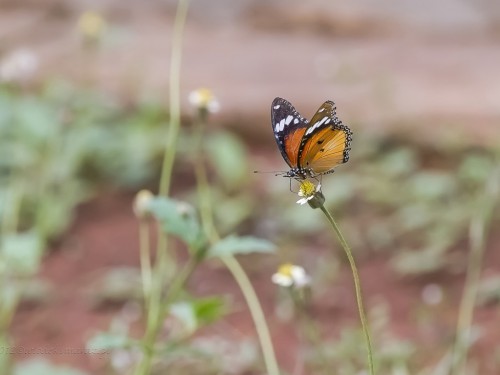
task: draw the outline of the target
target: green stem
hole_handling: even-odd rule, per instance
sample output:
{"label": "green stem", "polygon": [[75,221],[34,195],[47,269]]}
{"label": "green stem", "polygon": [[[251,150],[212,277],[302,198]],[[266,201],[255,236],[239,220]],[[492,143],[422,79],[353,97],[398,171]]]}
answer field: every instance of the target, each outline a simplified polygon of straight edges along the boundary
{"label": "green stem", "polygon": [[[263,310],[255,291],[248,277],[238,261],[234,256],[226,256],[221,259],[225,266],[229,270],[239,287],[245,299],[254,323],[262,351],[267,375],[279,375],[280,373],[273,346],[269,329],[264,315]],[[207,180],[203,178],[199,180],[199,193],[201,197],[206,197],[205,204],[199,203],[203,207],[201,215],[204,227],[206,232],[211,234],[211,242],[214,243],[220,239],[213,223],[211,212],[208,186],[202,187],[205,185],[200,183]],[[199,166],[196,171],[200,172]],[[204,175],[204,167],[202,172]]]}
{"label": "green stem", "polygon": [[279,375],[280,373],[273,346],[268,326],[261,306],[255,291],[247,275],[235,257],[231,256],[228,256],[221,259],[231,273],[237,283],[243,294],[250,311],[252,318],[254,322],[264,358],[264,361],[268,375]]}
{"label": "green stem", "polygon": [[11,233],[16,233],[18,229],[20,217],[20,211],[22,203],[24,192],[24,185],[21,183],[17,183],[15,175],[12,175],[9,182],[9,187],[7,191],[7,196],[5,200],[6,204],[5,209],[1,218],[0,229],[0,234],[4,236]]}
{"label": "green stem", "polygon": [[[262,351],[267,375],[279,375],[280,373],[269,329],[260,303],[254,288],[244,270],[235,257],[230,255],[222,258],[221,259],[225,266],[229,270],[239,287],[245,299],[254,323]],[[198,192],[200,208],[200,214],[203,227],[211,243],[219,241],[220,237],[213,221],[213,213],[210,193],[206,171],[201,150],[201,143],[203,128],[203,121],[201,121],[197,127],[194,139],[194,143],[199,153],[198,158],[196,161],[195,170],[198,187]]]}
{"label": "green stem", "polygon": [[213,220],[213,212],[211,202],[211,197],[209,185],[201,148],[201,143],[203,132],[203,122],[196,126],[193,143],[198,151],[198,156],[195,165],[195,173],[198,189],[198,197],[201,220],[205,233],[212,243],[216,242],[220,239]]}
{"label": "green stem", "polygon": [[176,152],[177,141],[180,124],[180,74],[182,58],[182,45],[183,31],[187,15],[189,4],[189,0],[179,0],[175,17],[172,46],[172,50],[170,70],[170,83],[169,87],[170,99],[170,123],[166,148],[163,160],[159,191],[160,195],[168,196],[171,182],[171,178]]}
{"label": "green stem", "polygon": [[295,310],[298,314],[300,326],[300,330],[304,338],[314,347],[320,361],[323,369],[329,372],[330,370],[328,360],[323,349],[323,345],[318,327],[315,323],[311,318],[311,316],[308,312],[304,301],[302,301],[300,296],[297,295],[296,290],[290,289],[291,293],[291,297],[294,303]]}
{"label": "green stem", "polygon": [[[19,224],[22,201],[24,197],[23,184],[16,182],[16,178],[13,173],[10,177],[9,186],[7,193],[5,209],[0,219],[0,248],[1,250],[3,239],[9,235],[17,234]],[[0,251],[0,271],[1,285],[10,285],[11,287],[7,287],[3,292],[10,294],[4,299],[0,305],[0,336],[6,336],[20,300],[20,292],[19,285],[14,281],[9,273],[10,269],[5,268],[4,260]]]}
{"label": "green stem", "polygon": [[171,304],[178,296],[184,286],[203,257],[191,256],[188,261],[172,282],[169,288],[166,296],[161,305],[158,305],[158,310],[155,316],[156,319],[151,320],[152,323],[148,325],[145,337],[142,341],[144,356],[137,369],[135,374],[140,375],[148,375],[150,374],[155,352],[155,343],[162,323],[168,308]]}
{"label": "green stem", "polygon": [[[176,153],[177,140],[180,126],[180,75],[182,55],[182,36],[190,0],[179,0],[174,22],[170,70],[170,84],[169,88],[170,100],[170,106],[169,111],[170,121],[160,180],[159,195],[168,196]],[[163,319],[162,311],[166,309],[167,301],[162,301],[162,289],[168,275],[173,273],[175,262],[168,253],[168,238],[159,230],[157,249],[157,258],[153,276],[148,306],[148,314],[146,332],[143,338],[144,355],[135,372],[138,375],[150,375],[154,352],[153,348]]]}
{"label": "green stem", "polygon": [[369,370],[371,375],[374,375],[374,369],[372,348],[368,325],[364,308],[360,281],[358,272],[352,252],[343,235],[330,212],[326,209],[324,205],[319,206],[332,226],[344,250],[349,261],[353,276],[358,310],[363,332],[365,338],[367,350]]}
{"label": "green stem", "polygon": [[[170,97],[169,114],[169,126],[160,180],[159,195],[168,196],[170,189],[173,169],[176,153],[177,143],[180,124],[180,77],[182,58],[182,45],[183,33],[189,6],[189,0],[179,0],[177,7],[174,23],[170,67],[170,76],[169,93]],[[173,255],[168,253],[168,241],[166,236],[163,235],[158,238],[157,251],[156,279],[159,279],[155,298],[160,298],[161,288],[164,283],[165,278],[175,272],[176,261]]]}
{"label": "green stem", "polygon": [[467,355],[470,344],[470,335],[474,311],[480,279],[486,238],[493,215],[499,193],[500,173],[500,169],[496,169],[490,176],[485,187],[485,191],[480,194],[479,208],[476,215],[472,219],[469,232],[470,244],[471,249],[467,265],[466,277],[463,294],[460,305],[457,326],[456,340],[454,345],[451,363],[451,373],[456,375],[465,373],[467,359]]}
{"label": "green stem", "polygon": [[148,304],[151,295],[152,279],[152,272],[150,252],[149,235],[149,225],[146,220],[141,219],[139,225],[140,252],[141,275],[142,279],[143,288],[143,292],[146,305]]}
{"label": "green stem", "polygon": [[186,283],[189,279],[196,268],[204,257],[202,256],[192,255],[177,276],[173,281],[168,290],[168,293],[166,297],[164,306],[167,307],[176,299]]}

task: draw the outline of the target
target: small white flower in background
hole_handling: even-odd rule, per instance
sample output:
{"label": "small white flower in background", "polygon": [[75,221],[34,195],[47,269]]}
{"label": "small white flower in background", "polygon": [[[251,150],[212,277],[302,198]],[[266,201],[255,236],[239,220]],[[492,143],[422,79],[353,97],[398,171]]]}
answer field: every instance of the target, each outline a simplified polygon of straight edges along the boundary
{"label": "small white flower in background", "polygon": [[23,83],[29,81],[35,74],[38,68],[38,58],[34,53],[27,49],[21,49],[15,50],[5,56],[0,62],[0,82],[13,83]]}
{"label": "small white flower in background", "polygon": [[133,210],[135,215],[139,218],[145,218],[149,213],[149,204],[154,197],[154,195],[148,190],[145,189],[138,192],[135,197],[133,204]]}
{"label": "small white flower in background", "polygon": [[297,201],[296,203],[302,205],[306,203],[314,197],[316,193],[320,191],[321,189],[321,183],[316,186],[311,182],[306,180],[301,183],[298,194],[302,198]]}
{"label": "small white flower in background", "polygon": [[196,109],[211,112],[209,113],[214,113],[219,111],[220,105],[216,98],[213,94],[212,91],[206,88],[200,88],[190,92],[188,99],[191,105],[193,105]]}
{"label": "small white flower in background", "polygon": [[301,288],[307,286],[310,282],[310,278],[302,267],[288,263],[287,263],[280,266],[277,273],[272,275],[272,282],[278,285],[285,287],[292,287]]}

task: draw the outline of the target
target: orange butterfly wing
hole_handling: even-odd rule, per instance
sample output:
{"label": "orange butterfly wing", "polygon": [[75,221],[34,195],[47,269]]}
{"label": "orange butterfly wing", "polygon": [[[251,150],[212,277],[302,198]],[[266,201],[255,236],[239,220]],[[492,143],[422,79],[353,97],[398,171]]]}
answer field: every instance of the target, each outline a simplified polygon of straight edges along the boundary
{"label": "orange butterfly wing", "polygon": [[281,98],[275,98],[272,104],[271,111],[271,115],[273,130],[277,144],[284,159],[291,168],[296,168],[298,163],[299,155],[299,146],[308,127],[308,123],[295,109],[289,102]]}
{"label": "orange butterfly wing", "polygon": [[308,128],[305,132],[299,151],[299,166],[305,169],[309,169],[315,174],[322,174],[330,172],[337,165],[347,162],[349,158],[350,144],[352,140],[352,133],[348,127],[344,125],[336,116],[336,109],[333,102],[327,100],[318,110],[311,120]]}

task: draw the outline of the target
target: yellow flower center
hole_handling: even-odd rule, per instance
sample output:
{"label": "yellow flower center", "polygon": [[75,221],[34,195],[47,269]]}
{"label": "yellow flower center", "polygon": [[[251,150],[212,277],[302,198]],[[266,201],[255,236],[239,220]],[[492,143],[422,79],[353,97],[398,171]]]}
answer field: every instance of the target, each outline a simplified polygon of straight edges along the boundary
{"label": "yellow flower center", "polygon": [[79,27],[80,31],[85,37],[92,38],[98,38],[102,33],[104,29],[105,25],[105,21],[103,17],[99,14],[95,12],[85,12],[80,16],[79,23]]}
{"label": "yellow flower center", "polygon": [[278,274],[279,274],[286,277],[292,278],[292,274],[293,266],[291,263],[287,263],[281,265],[278,270]]}
{"label": "yellow flower center", "polygon": [[299,189],[299,195],[301,196],[308,197],[314,195],[314,194],[316,191],[316,186],[311,182],[307,180],[306,180],[302,182]]}
{"label": "yellow flower center", "polygon": [[205,88],[201,88],[197,90],[196,91],[198,102],[200,107],[208,107],[209,103],[214,99],[213,93],[209,89]]}

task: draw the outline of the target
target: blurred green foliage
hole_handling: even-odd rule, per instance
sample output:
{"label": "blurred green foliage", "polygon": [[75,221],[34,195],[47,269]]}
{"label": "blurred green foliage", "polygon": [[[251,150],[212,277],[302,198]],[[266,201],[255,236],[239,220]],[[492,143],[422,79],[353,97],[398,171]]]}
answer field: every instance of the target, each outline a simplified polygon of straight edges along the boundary
{"label": "blurred green foliage", "polygon": [[[163,150],[167,125],[167,115],[160,105],[153,103],[141,103],[135,108],[127,108],[112,101],[108,96],[75,88],[63,82],[51,81],[37,91],[29,92],[8,86],[0,86],[0,275],[2,282],[0,289],[0,335],[6,347],[10,344],[6,333],[18,304],[22,300],[38,301],[51,290],[43,282],[31,283],[29,279],[37,274],[43,254],[49,242],[62,234],[71,224],[74,210],[77,205],[93,196],[102,188],[120,187],[133,188],[155,176]],[[30,362],[14,367],[14,373],[71,373],[66,369],[58,369],[44,362]],[[0,372],[7,373],[10,363],[2,358]],[[112,292],[117,295],[116,286]]]}
{"label": "blurred green foliage", "polygon": [[52,364],[48,361],[41,358],[35,359],[19,363],[14,369],[13,375],[79,375],[84,375],[88,373],[82,371],[71,368],[67,366],[59,366]]}
{"label": "blurred green foliage", "polygon": [[[495,156],[499,150],[476,148],[464,141],[461,148],[444,146],[440,149],[430,145],[413,143],[407,139],[370,139],[361,134],[355,138],[350,160],[347,164],[339,167],[333,175],[322,177],[322,189],[327,200],[326,204],[335,212],[340,212],[349,239],[357,252],[389,252],[395,270],[403,274],[419,274],[437,271],[446,268],[454,270],[463,267],[463,263],[457,263],[457,258],[448,256],[449,252],[467,239],[470,220],[476,208],[477,196],[482,194],[485,182],[495,165]],[[297,210],[290,202],[290,197],[283,193],[288,187],[284,181],[272,182],[273,195],[281,201],[283,207],[278,230],[288,233],[287,240],[306,235],[316,235],[321,225],[319,216],[310,211]],[[286,230],[291,226],[295,229],[293,234]]]}
{"label": "blurred green foliage", "polygon": [[[37,274],[46,244],[63,233],[70,224],[75,207],[105,188],[135,189],[157,178],[168,126],[166,113],[160,103],[144,102],[126,108],[103,95],[74,88],[62,82],[53,81],[34,93],[21,93],[5,87],[0,89],[0,274],[5,281],[0,288],[0,321],[6,329],[20,298],[31,298],[24,290],[31,277]],[[471,217],[477,208],[476,199],[495,165],[496,150],[473,147],[465,141],[452,144],[420,144],[408,139],[389,136],[376,138],[356,133],[350,162],[338,168],[335,174],[323,177],[322,185],[327,204],[341,216],[348,239],[359,254],[381,253],[390,258],[394,270],[404,275],[429,273],[446,269],[463,271],[465,252],[455,251],[468,247],[466,240]],[[207,258],[254,252],[271,252],[275,247],[269,242],[255,237],[234,235],[235,231],[254,232],[265,238],[285,238],[282,244],[288,261],[293,251],[306,243],[308,247],[322,246],[327,237],[323,234],[324,223],[314,210],[299,209],[294,203],[296,196],[289,192],[289,181],[278,177],[251,176],[251,159],[244,141],[234,133],[216,128],[208,130],[202,146],[209,165],[209,185],[216,225],[223,239],[210,247],[195,209],[189,203],[156,197],[149,208],[165,232],[179,238],[195,254],[203,249]],[[171,306],[171,316],[175,317],[183,335],[165,343],[164,365],[179,366],[178,375],[198,367],[215,374],[225,365],[214,361],[205,346],[182,345],[183,340],[201,327],[222,317],[227,309],[220,297],[197,299],[185,295],[183,300]],[[89,297],[97,304],[140,299],[142,290],[137,270],[113,269],[91,284]],[[339,373],[351,373],[361,368],[357,351],[361,343],[359,332],[345,329],[340,340],[326,344],[327,355],[339,366]],[[194,159],[191,127],[183,126],[180,137],[177,175],[181,176],[179,196],[187,202],[195,202],[195,187],[189,186],[192,166]],[[382,337],[381,367],[394,373],[404,368],[413,349],[410,344]],[[135,345],[123,331],[97,334],[89,343],[89,347],[119,350]],[[479,302],[484,304],[499,301],[497,276],[480,285]],[[16,374],[53,372],[62,371],[42,362],[32,362],[15,367]],[[238,351],[243,363],[250,357],[255,362],[254,348],[250,345]],[[193,363],[178,360],[190,357]],[[314,352],[309,359],[315,364]]]}
{"label": "blurred green foliage", "polygon": [[[62,82],[55,81],[48,84],[37,93],[23,94],[5,88],[0,91],[0,216],[13,211],[12,204],[19,204],[18,230],[34,228],[42,243],[57,236],[65,230],[71,222],[73,207],[89,198],[97,188],[104,185],[113,186],[135,187],[154,176],[158,169],[158,160],[162,153],[165,142],[167,123],[166,113],[158,103],[141,103],[135,108],[125,108],[112,101],[109,97],[93,92],[78,90]],[[18,199],[12,199],[12,195],[18,195]]]}

